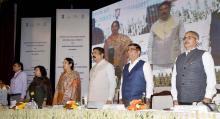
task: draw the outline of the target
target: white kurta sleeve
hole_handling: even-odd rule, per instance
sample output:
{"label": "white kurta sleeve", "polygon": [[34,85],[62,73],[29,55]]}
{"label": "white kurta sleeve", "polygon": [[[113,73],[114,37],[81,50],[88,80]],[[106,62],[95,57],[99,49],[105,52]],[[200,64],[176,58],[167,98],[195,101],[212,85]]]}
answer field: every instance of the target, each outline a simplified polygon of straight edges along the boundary
{"label": "white kurta sleeve", "polygon": [[176,74],[177,76],[176,68],[176,64],[174,64],[173,73],[172,71],[171,85],[171,92],[173,99],[173,100],[177,100],[177,95],[176,82]]}
{"label": "white kurta sleeve", "polygon": [[203,60],[204,69],[207,77],[206,84],[207,82],[205,97],[211,99],[212,99],[213,96],[216,92],[216,87],[215,89],[216,83],[216,78],[214,66],[214,62],[212,57],[210,53],[209,52],[205,52],[202,57],[202,62]]}
{"label": "white kurta sleeve", "polygon": [[107,76],[108,80],[109,87],[108,100],[113,100],[113,99],[115,92],[116,84],[116,80],[115,71],[113,65],[109,65],[108,68]]}
{"label": "white kurta sleeve", "polygon": [[152,72],[151,67],[149,63],[144,63],[143,69],[145,80],[147,84],[146,89],[146,98],[150,98],[153,93],[153,89],[154,85]]}
{"label": "white kurta sleeve", "polygon": [[123,75],[121,75],[121,83],[120,88],[119,99],[122,99],[122,89],[123,79]]}

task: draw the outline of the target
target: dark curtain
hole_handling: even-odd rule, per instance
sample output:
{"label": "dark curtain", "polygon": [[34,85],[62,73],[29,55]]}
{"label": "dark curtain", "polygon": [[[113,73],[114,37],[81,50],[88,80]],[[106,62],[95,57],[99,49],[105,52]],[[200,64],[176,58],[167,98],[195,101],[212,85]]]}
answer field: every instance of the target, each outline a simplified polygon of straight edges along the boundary
{"label": "dark curtain", "polygon": [[0,81],[1,79],[4,83],[9,84],[11,78],[13,74],[12,69],[12,65],[14,61],[15,57],[15,47],[14,34],[15,36],[14,29],[14,3],[6,2],[5,2],[1,4],[0,9],[0,68]]}

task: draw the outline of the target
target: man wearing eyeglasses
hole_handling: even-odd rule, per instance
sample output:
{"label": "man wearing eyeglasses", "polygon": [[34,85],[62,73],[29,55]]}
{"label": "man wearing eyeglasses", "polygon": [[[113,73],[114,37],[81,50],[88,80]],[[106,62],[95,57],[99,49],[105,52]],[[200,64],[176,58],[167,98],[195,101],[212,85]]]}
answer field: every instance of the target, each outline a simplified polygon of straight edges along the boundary
{"label": "man wearing eyeglasses", "polygon": [[213,96],[216,92],[215,86],[216,84],[216,79],[213,59],[210,53],[202,50],[197,49],[197,45],[199,40],[199,35],[197,32],[193,31],[188,31],[187,33],[186,31],[183,41],[186,52],[183,53],[178,56],[174,65],[174,67],[172,75],[172,82],[171,91],[173,98],[174,105],[190,105],[194,102],[199,102],[210,103]]}
{"label": "man wearing eyeglasses", "polygon": [[147,100],[146,101],[147,104],[149,104],[149,100],[151,96],[153,93],[153,80],[152,71],[149,63],[146,62],[140,59],[141,48],[138,44],[134,43],[132,43],[128,45],[128,51],[129,63],[124,66],[123,70],[123,74],[122,74],[120,90],[122,95],[120,95],[120,103],[124,103],[125,107],[129,106],[129,102],[135,99],[142,99],[144,95],[145,96]]}

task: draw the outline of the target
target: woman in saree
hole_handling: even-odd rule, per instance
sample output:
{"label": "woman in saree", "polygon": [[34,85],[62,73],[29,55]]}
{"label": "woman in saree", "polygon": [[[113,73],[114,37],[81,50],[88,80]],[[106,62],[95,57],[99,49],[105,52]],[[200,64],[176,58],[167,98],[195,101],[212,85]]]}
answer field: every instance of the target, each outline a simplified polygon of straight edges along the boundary
{"label": "woman in saree", "polygon": [[59,79],[58,83],[56,87],[53,101],[53,105],[64,105],[67,101],[72,100],[80,102],[81,90],[80,77],[78,72],[74,70],[74,63],[73,59],[69,58],[65,58],[63,62],[63,67],[64,71],[61,75]]}

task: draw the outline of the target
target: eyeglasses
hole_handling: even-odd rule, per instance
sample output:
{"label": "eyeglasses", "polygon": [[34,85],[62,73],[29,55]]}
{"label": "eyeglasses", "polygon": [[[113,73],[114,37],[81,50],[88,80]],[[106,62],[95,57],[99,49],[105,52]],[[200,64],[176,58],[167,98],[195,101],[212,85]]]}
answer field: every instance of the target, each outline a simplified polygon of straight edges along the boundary
{"label": "eyeglasses", "polygon": [[195,39],[197,38],[193,36],[187,36],[189,37],[184,37],[183,40],[190,39],[194,38]]}

